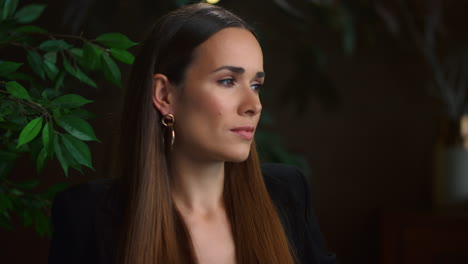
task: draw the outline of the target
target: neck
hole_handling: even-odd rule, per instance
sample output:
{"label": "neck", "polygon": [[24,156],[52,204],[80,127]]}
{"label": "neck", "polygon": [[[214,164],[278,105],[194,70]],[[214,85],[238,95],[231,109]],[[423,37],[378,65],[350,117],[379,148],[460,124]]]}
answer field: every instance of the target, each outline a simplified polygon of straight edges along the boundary
{"label": "neck", "polygon": [[172,180],[171,182],[172,194],[175,204],[180,212],[185,215],[193,215],[195,214],[208,215],[224,207],[223,200],[224,178],[224,161],[214,161],[206,162],[195,160],[183,155],[178,155],[174,152],[171,156],[171,174]]}

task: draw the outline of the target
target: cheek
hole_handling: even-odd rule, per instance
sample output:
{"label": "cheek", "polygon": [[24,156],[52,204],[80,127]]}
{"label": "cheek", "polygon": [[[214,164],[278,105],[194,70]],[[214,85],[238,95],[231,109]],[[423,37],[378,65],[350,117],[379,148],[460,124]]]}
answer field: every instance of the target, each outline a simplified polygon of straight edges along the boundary
{"label": "cheek", "polygon": [[188,100],[184,102],[184,107],[179,111],[178,115],[180,116],[185,128],[190,128],[192,132],[194,128],[201,133],[204,134],[214,130],[223,129],[224,123],[226,122],[225,117],[228,115],[229,103],[222,100],[217,96],[212,94],[208,94],[193,96]]}
{"label": "cheek", "polygon": [[201,115],[204,115],[200,118],[206,117],[205,118],[211,119],[214,121],[222,121],[222,119],[226,114],[228,111],[229,106],[227,103],[216,96],[212,95],[211,95],[198,99],[195,108],[200,110],[199,111]]}

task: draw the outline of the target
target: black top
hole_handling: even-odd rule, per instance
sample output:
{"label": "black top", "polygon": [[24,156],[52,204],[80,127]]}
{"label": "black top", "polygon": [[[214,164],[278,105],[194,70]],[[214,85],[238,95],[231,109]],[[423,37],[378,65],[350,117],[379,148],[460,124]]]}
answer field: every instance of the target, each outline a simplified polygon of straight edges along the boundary
{"label": "black top", "polygon": [[[54,229],[49,255],[49,264],[77,263],[96,264],[110,264],[115,262],[115,256],[117,245],[118,226],[122,218],[121,207],[117,193],[112,191],[112,179],[99,179],[91,182],[73,187],[68,190],[57,195],[54,201],[52,209],[52,221]],[[275,164],[264,164],[262,170],[266,186],[273,202],[277,209],[289,241],[295,249],[300,264],[337,264],[336,257],[328,253],[310,202],[310,189],[306,177],[297,169],[290,166]]]}

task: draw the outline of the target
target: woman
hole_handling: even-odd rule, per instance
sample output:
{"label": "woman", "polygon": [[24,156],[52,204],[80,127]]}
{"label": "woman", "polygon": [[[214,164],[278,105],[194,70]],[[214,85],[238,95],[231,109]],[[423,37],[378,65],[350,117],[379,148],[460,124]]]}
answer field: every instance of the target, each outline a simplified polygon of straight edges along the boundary
{"label": "woman", "polygon": [[119,181],[102,180],[77,187],[59,195],[54,202],[53,213],[54,234],[51,247],[50,263],[264,263],[272,264],[313,263],[335,263],[334,257],[327,255],[318,227],[309,205],[309,195],[305,178],[295,168],[279,165],[268,165],[260,168],[253,137],[262,107],[258,95],[264,81],[262,52],[254,33],[240,18],[219,7],[206,4],[196,4],[183,7],[161,18],[150,33],[134,65],[126,98],[123,127],[121,167]]}

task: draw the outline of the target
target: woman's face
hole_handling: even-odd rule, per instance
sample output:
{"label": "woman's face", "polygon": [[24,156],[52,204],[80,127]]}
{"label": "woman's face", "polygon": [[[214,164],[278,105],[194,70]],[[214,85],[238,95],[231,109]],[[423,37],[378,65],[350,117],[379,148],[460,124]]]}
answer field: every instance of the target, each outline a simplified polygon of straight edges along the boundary
{"label": "woman's face", "polygon": [[259,119],[262,106],[259,99],[259,90],[264,82],[263,63],[262,51],[255,37],[249,31],[239,28],[226,28],[216,33],[196,48],[193,61],[187,69],[184,82],[176,99],[173,108],[176,121],[175,125],[176,137],[174,148],[175,153],[183,153],[191,158],[207,161],[243,161],[248,157],[255,130]]}

